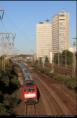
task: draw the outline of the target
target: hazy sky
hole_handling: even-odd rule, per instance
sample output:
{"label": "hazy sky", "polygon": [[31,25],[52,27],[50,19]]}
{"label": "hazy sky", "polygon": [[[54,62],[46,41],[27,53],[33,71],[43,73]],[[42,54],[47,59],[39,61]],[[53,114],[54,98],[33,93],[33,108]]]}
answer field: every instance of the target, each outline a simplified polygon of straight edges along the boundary
{"label": "hazy sky", "polygon": [[5,11],[5,13],[3,19],[3,25],[0,20],[0,32],[15,32],[16,34],[15,43],[15,47],[25,53],[28,53],[35,52],[36,33],[36,25],[39,21],[43,21],[47,19],[49,19],[51,20],[53,16],[57,14],[59,12],[63,10],[70,13],[70,39],[72,43],[74,39],[71,39],[77,36],[76,35],[76,1],[58,1],[16,1],[0,1],[0,9],[4,9]]}

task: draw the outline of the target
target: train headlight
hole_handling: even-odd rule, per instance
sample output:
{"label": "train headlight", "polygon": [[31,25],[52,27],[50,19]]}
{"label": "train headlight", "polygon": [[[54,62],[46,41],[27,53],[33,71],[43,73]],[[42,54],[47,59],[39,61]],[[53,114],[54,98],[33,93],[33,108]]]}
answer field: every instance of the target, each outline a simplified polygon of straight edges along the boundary
{"label": "train headlight", "polygon": [[36,97],[36,94],[34,93],[30,93],[28,94],[24,94],[24,98],[32,98]]}

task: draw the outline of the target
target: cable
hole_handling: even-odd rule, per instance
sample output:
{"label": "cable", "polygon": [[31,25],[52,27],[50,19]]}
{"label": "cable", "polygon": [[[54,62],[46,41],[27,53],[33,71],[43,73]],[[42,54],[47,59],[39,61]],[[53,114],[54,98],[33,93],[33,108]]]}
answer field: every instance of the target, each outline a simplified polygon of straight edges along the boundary
{"label": "cable", "polygon": [[0,10],[1,13],[2,11],[2,15],[0,15],[0,20],[2,20],[4,15],[4,10]]}
{"label": "cable", "polygon": [[[15,29],[18,30],[20,31],[18,32],[22,32],[22,28],[21,30],[19,26],[17,26],[17,25],[11,17],[9,17],[9,19],[8,19],[10,23],[14,26],[15,26]],[[7,16],[9,15],[6,15],[6,18],[8,18]]]}
{"label": "cable", "polygon": [[5,30],[6,33],[7,31],[7,30],[2,20],[1,19],[1,24],[2,22],[3,27]]}
{"label": "cable", "polygon": [[[8,20],[8,16],[7,18],[8,14],[9,13],[6,14],[4,11],[1,17],[2,21],[1,19],[2,26],[3,24],[3,27],[7,33],[7,29],[3,21],[4,13],[5,13],[5,16],[8,21],[14,26],[17,27],[14,29],[19,30],[19,32],[22,32],[22,28],[21,30],[20,27],[18,27],[16,23],[11,19],[11,18],[10,16]],[[24,39],[25,39],[25,38],[24,37]],[[27,39],[28,39],[28,38],[27,37]],[[17,48],[16,47],[16,49],[17,49]]]}

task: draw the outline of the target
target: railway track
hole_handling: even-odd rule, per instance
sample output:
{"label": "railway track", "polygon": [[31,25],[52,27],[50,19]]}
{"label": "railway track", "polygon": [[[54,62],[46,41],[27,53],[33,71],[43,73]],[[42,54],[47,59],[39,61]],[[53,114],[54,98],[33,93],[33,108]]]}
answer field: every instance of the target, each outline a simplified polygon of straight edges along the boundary
{"label": "railway track", "polygon": [[[73,115],[77,113],[74,112],[76,111],[75,108],[76,105],[75,104],[76,102],[74,98],[75,98],[75,96],[74,92],[72,93],[64,86],[62,86],[55,81],[51,80],[46,77],[41,75],[40,73],[35,73],[37,72],[33,71],[32,76],[38,85],[41,93],[41,98],[39,104],[27,104],[23,101],[24,102],[21,102],[20,106],[16,109],[16,113],[17,115],[30,116],[46,115],[71,115],[69,114]],[[24,77],[20,76],[19,75],[19,79],[20,77],[22,78]],[[18,94],[18,96],[19,94],[18,99],[20,96],[19,92]],[[19,91],[21,94],[21,89]],[[73,101],[74,99],[74,103]],[[62,89],[64,90],[61,90]]]}
{"label": "railway track", "polygon": [[34,104],[29,104],[25,103],[25,115],[28,116],[35,116],[36,114],[36,105]]}

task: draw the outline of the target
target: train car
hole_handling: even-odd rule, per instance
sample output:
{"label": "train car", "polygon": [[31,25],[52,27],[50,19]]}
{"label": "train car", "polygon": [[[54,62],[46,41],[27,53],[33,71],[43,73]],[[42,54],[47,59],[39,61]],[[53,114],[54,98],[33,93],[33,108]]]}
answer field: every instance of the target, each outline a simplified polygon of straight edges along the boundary
{"label": "train car", "polygon": [[27,70],[25,70],[24,73],[24,78],[30,78],[30,72]]}
{"label": "train car", "polygon": [[37,86],[33,80],[26,80],[23,86],[22,87],[22,92],[21,90],[22,96],[22,100],[26,102],[27,103],[31,103],[29,104],[33,103],[37,103],[38,101],[38,90]]}

